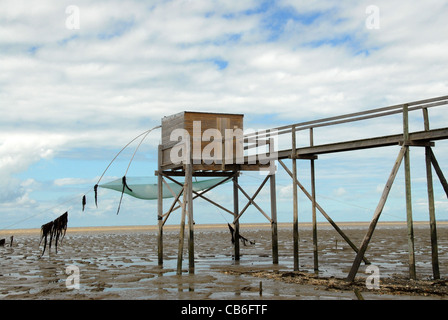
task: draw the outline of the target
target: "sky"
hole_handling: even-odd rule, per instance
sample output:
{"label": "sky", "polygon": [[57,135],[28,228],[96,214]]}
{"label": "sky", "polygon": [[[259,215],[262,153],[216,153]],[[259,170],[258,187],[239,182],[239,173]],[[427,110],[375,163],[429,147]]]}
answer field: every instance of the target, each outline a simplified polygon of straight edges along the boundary
{"label": "sky", "polygon": [[[184,111],[222,112],[244,114],[244,128],[256,130],[355,112],[448,94],[448,36],[448,2],[441,0],[417,1],[299,1],[289,0],[267,1],[200,0],[142,1],[37,1],[0,0],[0,212],[0,230],[20,228],[37,228],[68,210],[70,226],[157,225],[157,201],[140,200],[124,195],[119,215],[116,215],[120,193],[100,188],[98,208],[94,204],[92,189],[111,161],[123,147],[138,135],[160,124],[162,117]],[[380,149],[342,153],[320,156],[316,163],[317,201],[335,221],[370,221],[398,152],[397,146]],[[315,144],[401,132],[401,118],[390,119],[315,130]],[[411,154],[414,220],[428,220],[424,150],[412,147]],[[149,134],[136,153],[126,175],[153,177],[157,166],[157,146],[160,141],[160,130],[155,130]],[[380,220],[405,220],[404,175],[401,167]],[[292,185],[284,170],[280,167],[277,172],[278,222],[292,222]],[[196,201],[194,209],[195,223],[224,223],[232,220],[228,213],[222,212],[204,201]],[[124,176],[138,141],[122,152],[105,173],[102,183]],[[448,201],[435,175],[436,219],[447,220]],[[263,178],[258,172],[244,172],[239,180],[250,195],[256,190]],[[228,184],[210,192],[210,198],[224,205],[231,205],[232,187]],[[448,142],[438,140],[434,151],[443,171],[448,169]],[[311,222],[311,202],[299,191],[299,222]],[[431,127],[444,127],[448,117],[444,107],[430,109]],[[252,205],[240,222],[268,222]],[[299,180],[309,189],[309,161],[299,161]],[[269,213],[269,190],[265,187],[255,201]],[[423,130],[421,113],[411,113],[411,130]],[[297,144],[307,145],[309,137],[304,133]],[[167,223],[176,224],[180,220],[178,211]],[[87,198],[86,209],[82,211],[81,200],[84,194]],[[240,208],[247,200],[240,194]],[[165,200],[166,209],[173,200]],[[326,220],[318,212],[318,221]]]}

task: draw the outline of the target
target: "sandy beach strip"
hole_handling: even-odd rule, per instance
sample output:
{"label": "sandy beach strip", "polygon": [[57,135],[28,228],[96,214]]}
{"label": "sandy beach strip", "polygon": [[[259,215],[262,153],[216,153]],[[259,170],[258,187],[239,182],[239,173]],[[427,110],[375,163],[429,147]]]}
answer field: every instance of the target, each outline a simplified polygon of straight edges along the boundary
{"label": "sandy beach strip", "polygon": [[[117,232],[158,232],[158,225],[133,225],[131,226],[94,226],[72,227],[68,226],[67,230],[67,234],[74,233],[94,233]],[[8,237],[12,235],[25,235],[40,234],[40,228],[30,228],[28,229],[14,229],[0,230],[0,237]],[[194,227],[195,230],[226,229],[228,228],[227,224],[196,224]],[[239,225],[241,229],[262,229],[271,228],[270,223],[243,223]],[[335,222],[340,227],[354,227],[367,228],[370,224],[370,222]],[[381,221],[377,223],[379,227],[384,226],[406,226],[406,221]],[[164,231],[179,231],[179,225],[164,225]],[[331,224],[327,222],[317,222],[317,228],[331,228]],[[312,228],[312,222],[303,222],[299,224],[299,228]],[[429,225],[429,221],[413,221],[414,226]],[[292,228],[292,223],[278,223],[278,228]],[[448,221],[437,221],[437,225],[448,225]]]}

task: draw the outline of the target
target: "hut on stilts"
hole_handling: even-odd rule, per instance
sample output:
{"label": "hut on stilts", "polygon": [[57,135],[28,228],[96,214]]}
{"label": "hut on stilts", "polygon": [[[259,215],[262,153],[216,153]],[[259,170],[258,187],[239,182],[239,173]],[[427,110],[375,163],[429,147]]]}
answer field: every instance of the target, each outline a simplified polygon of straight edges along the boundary
{"label": "hut on stilts", "polygon": [[[188,223],[188,273],[194,273],[194,231],[193,200],[197,198],[203,199],[233,216],[233,230],[238,240],[239,232],[239,219],[251,204],[271,223],[272,237],[272,263],[278,264],[277,206],[276,201],[276,165],[284,169],[292,179],[293,189],[292,198],[293,224],[293,250],[294,270],[299,270],[298,197],[299,188],[312,203],[313,246],[314,270],[319,270],[316,214],[318,210],[337,232],[357,254],[346,280],[352,283],[362,262],[369,263],[366,251],[384,207],[400,166],[404,162],[406,204],[409,251],[409,275],[411,279],[416,279],[410,174],[411,170],[409,152],[410,148],[419,147],[425,149],[425,156],[427,179],[433,274],[434,279],[440,279],[432,170],[434,169],[448,197],[448,185],[433,150],[435,141],[448,139],[448,127],[434,129],[430,128],[429,109],[448,104],[448,96],[434,98],[405,103],[387,107],[294,124],[263,130],[248,134],[243,133],[243,114],[191,112],[187,111],[162,118],[161,143],[158,148],[158,167],[155,173],[158,178],[158,263],[163,266],[163,228],[171,213],[178,208],[182,210],[179,240],[177,272],[182,273],[182,260],[186,219]],[[319,156],[333,153],[377,148],[397,145],[398,153],[395,163],[391,164],[392,169],[363,240],[359,246],[355,245],[331,217],[319,204],[316,198],[315,163]],[[351,123],[376,118],[385,118],[392,115],[401,115],[401,120],[398,124],[402,129],[402,133],[321,144],[315,143],[314,132],[320,128]],[[242,171],[259,171],[265,169],[268,173],[252,197],[242,188],[238,180]],[[229,209],[209,198],[204,194],[228,181],[233,181],[233,208]],[[310,161],[311,190],[307,190],[297,177],[297,160]],[[193,190],[193,177],[222,177],[220,181],[201,192]],[[166,181],[179,185],[180,189],[176,192],[171,190],[174,201],[165,213],[163,205],[163,189],[170,185]],[[261,190],[269,181],[270,192],[270,210],[260,207],[255,200]],[[409,128],[409,112],[421,111],[422,126],[421,130],[411,132]],[[298,147],[297,136],[299,132],[309,132],[309,142],[307,146]],[[275,145],[280,138],[290,146],[280,151]],[[234,256],[236,260],[240,259],[239,241],[235,241]],[[246,205],[241,209],[239,203],[240,192],[247,200]],[[177,181],[176,177],[184,177],[183,183]],[[291,166],[287,167],[290,159]]]}

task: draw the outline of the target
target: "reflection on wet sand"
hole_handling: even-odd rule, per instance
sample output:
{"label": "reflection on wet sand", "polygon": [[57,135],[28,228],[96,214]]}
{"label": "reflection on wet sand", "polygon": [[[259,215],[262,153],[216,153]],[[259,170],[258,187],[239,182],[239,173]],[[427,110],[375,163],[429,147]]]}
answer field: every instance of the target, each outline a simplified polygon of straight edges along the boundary
{"label": "reflection on wet sand", "polygon": [[[305,273],[314,274],[311,227],[301,224],[299,231],[300,238],[299,255],[300,274],[292,274],[292,229],[288,226],[279,226],[279,265],[273,265],[271,255],[271,233],[269,227],[242,225],[245,237],[255,241],[254,245],[241,246],[241,261],[233,261],[233,249],[229,233],[225,226],[198,226],[195,230],[195,274],[188,274],[188,258],[185,252],[182,276],[176,274],[177,261],[178,233],[175,228],[164,231],[164,266],[157,265],[157,229],[148,227],[96,229],[68,229],[66,237],[57,254],[52,250],[40,258],[39,235],[32,232],[15,232],[14,246],[0,248],[0,262],[1,274],[0,299],[232,299],[356,299],[354,292],[334,285],[331,291],[328,284],[313,282],[314,276],[305,277]],[[381,279],[405,279],[408,275],[407,264],[408,256],[405,224],[379,224],[367,252],[369,260],[378,267]],[[318,231],[319,270],[317,278],[344,279],[347,275],[356,254],[329,225],[320,225]],[[415,250],[417,258],[417,275],[419,279],[430,281],[432,273],[429,228],[427,224],[415,224]],[[406,293],[397,294],[365,290],[361,293],[367,299],[400,299],[405,298],[422,299],[427,298],[434,299],[447,298],[443,294],[431,295],[413,294],[412,290]],[[439,223],[439,250],[440,272],[443,279],[448,272],[447,254],[448,240],[443,237],[448,229],[448,224]],[[360,243],[366,231],[366,225],[348,224],[341,227],[355,244]],[[79,289],[66,288],[66,268],[71,265],[79,268]],[[369,275],[365,273],[365,265],[361,266],[358,275],[362,282]]]}

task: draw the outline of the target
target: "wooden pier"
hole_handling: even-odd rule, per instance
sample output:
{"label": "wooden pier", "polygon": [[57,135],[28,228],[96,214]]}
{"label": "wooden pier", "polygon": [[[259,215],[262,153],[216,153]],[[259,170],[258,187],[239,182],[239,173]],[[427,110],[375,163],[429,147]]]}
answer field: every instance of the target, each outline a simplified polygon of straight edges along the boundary
{"label": "wooden pier", "polygon": [[[406,211],[408,232],[409,274],[410,279],[416,279],[412,211],[412,196],[410,180],[411,170],[409,151],[410,147],[424,147],[427,179],[433,274],[434,279],[440,279],[438,255],[432,168],[436,173],[448,197],[448,185],[433,150],[436,141],[448,139],[448,127],[430,129],[429,109],[448,104],[448,96],[433,98],[333,117],[262,130],[242,136],[243,124],[243,115],[216,113],[184,112],[162,119],[162,143],[159,147],[158,166],[157,172],[159,193],[158,204],[158,232],[159,264],[163,265],[163,227],[170,214],[178,208],[182,208],[181,225],[179,238],[178,275],[182,273],[182,258],[186,218],[188,218],[188,238],[189,272],[194,274],[194,236],[193,199],[200,197],[233,216],[233,224],[237,237],[239,233],[239,219],[251,204],[255,206],[267,219],[271,223],[272,235],[272,259],[274,264],[278,263],[277,216],[275,169],[278,163],[291,177],[293,186],[292,200],[293,222],[293,250],[294,270],[299,270],[298,199],[299,188],[312,202],[313,247],[314,271],[319,271],[317,226],[316,217],[318,210],[357,254],[346,280],[350,282],[354,280],[362,260],[366,265],[370,263],[366,256],[367,248],[388,197],[391,188],[403,160],[404,164],[406,195]],[[387,147],[397,145],[398,152],[396,160],[391,166],[391,171],[365,236],[359,247],[353,243],[324,209],[319,204],[316,198],[315,171],[315,162],[320,155],[373,148]],[[399,115],[401,120],[395,125],[402,128],[401,133],[320,144],[315,143],[315,131],[321,128],[352,123],[377,118],[385,119],[393,115]],[[238,179],[241,171],[269,170],[266,176],[252,197],[240,186]],[[205,193],[230,180],[233,182],[233,208],[229,209],[206,197]],[[183,189],[177,194],[173,194],[174,200],[168,211],[163,213],[162,188],[167,180],[180,184]],[[307,191],[297,178],[297,160],[310,161],[311,181],[311,190]],[[192,177],[224,177],[219,183],[201,192],[194,191],[192,187]],[[270,193],[270,215],[254,201],[269,179]],[[409,125],[409,116],[410,112],[420,112],[421,120],[421,130],[410,132]],[[308,132],[309,142],[307,146],[297,147],[297,134],[304,131]],[[287,148],[278,150],[275,146],[277,140],[286,141]],[[240,257],[239,242],[235,241],[234,256],[238,261]],[[241,210],[239,202],[240,193],[249,200]],[[175,178],[181,176],[185,179],[181,184]],[[291,160],[291,170],[287,165],[287,160]]]}

